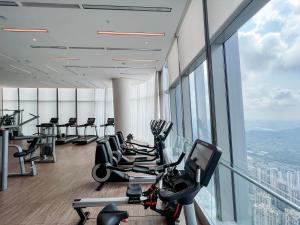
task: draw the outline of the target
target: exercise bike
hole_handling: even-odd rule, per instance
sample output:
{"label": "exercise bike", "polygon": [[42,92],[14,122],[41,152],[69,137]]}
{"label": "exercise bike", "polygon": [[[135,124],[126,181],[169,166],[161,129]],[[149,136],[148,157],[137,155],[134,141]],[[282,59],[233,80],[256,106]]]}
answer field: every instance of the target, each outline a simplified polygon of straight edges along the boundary
{"label": "exercise bike", "polygon": [[[177,170],[175,166],[163,171],[156,171],[157,176],[157,180],[147,191],[143,192],[140,185],[129,185],[126,193],[126,197],[108,198],[93,198],[75,199],[72,204],[80,218],[79,224],[81,225],[86,223],[89,218],[90,213],[83,210],[90,207],[97,207],[106,206],[99,213],[97,217],[97,225],[116,225],[129,216],[127,212],[118,210],[117,205],[141,205],[146,209],[150,209],[165,217],[167,221],[168,225],[175,225],[181,213],[183,206],[190,212],[186,214],[186,225],[197,225],[196,218],[193,202],[195,197],[203,186],[207,186],[211,178],[221,156],[221,150],[215,146],[200,140],[196,140],[185,163],[184,170],[182,171]],[[158,199],[163,203],[161,208],[158,207]],[[164,183],[163,188],[158,186],[160,182]]]}

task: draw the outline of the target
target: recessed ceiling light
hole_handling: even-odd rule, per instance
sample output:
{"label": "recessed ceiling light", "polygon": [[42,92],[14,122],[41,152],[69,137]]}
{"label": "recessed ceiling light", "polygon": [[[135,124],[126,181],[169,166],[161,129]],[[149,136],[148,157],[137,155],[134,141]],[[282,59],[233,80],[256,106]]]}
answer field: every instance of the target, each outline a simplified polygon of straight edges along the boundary
{"label": "recessed ceiling light", "polygon": [[65,57],[59,56],[57,57],[49,57],[50,60],[81,60],[79,58],[71,57]]}
{"label": "recessed ceiling light", "polygon": [[156,62],[160,60],[150,59],[137,59],[123,58],[114,58],[111,60],[118,61],[124,61],[122,62],[126,61],[139,62]]}
{"label": "recessed ceiling light", "polygon": [[23,28],[2,28],[3,31],[10,32],[37,32],[46,33],[49,31],[46,29],[39,29]]}
{"label": "recessed ceiling light", "polygon": [[31,39],[35,42],[38,40],[35,38]]}
{"label": "recessed ceiling light", "polygon": [[97,34],[102,35],[110,35],[121,36],[125,35],[136,36],[165,36],[165,33],[157,32],[124,32],[108,31],[98,31]]}

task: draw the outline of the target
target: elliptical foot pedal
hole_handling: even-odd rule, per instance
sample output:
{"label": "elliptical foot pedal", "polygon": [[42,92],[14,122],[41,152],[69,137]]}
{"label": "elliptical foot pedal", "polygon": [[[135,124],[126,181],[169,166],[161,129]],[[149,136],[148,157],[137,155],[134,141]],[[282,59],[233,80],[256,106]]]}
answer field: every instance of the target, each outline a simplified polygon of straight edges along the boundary
{"label": "elliptical foot pedal", "polygon": [[129,199],[128,203],[130,204],[134,204],[139,203],[141,202],[140,198],[142,194],[142,189],[140,185],[138,184],[129,184],[127,188],[126,195],[126,196],[130,198]]}

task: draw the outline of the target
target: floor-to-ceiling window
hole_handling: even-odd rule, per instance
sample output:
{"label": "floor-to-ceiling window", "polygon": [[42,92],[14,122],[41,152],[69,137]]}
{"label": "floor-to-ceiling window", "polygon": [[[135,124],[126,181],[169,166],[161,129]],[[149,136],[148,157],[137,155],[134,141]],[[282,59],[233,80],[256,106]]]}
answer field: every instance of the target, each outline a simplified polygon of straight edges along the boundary
{"label": "floor-to-ceiling window", "polygon": [[[299,140],[300,122],[300,96],[299,92],[300,80],[299,74],[300,70],[299,62],[300,52],[300,32],[299,28],[300,10],[300,1],[271,1],[237,31],[239,49],[231,49],[232,44],[230,39],[226,45],[228,51],[236,51],[239,56],[242,89],[245,135],[245,149],[232,149],[237,152],[242,151],[246,154],[246,160],[234,159],[233,164],[236,168],[247,174],[257,182],[272,191],[294,204],[300,207],[300,144]],[[249,210],[249,224],[258,225],[300,224],[300,212],[254,184],[248,184]],[[229,100],[235,101],[232,95]]]}
{"label": "floor-to-ceiling window", "polygon": [[[210,122],[209,96],[208,91],[208,81],[207,74],[206,61],[202,62],[195,70],[190,73],[188,77],[189,81],[189,90],[188,88],[190,99],[190,114],[191,118],[189,122],[192,130],[191,137],[193,140],[198,139],[211,143]],[[196,197],[196,201],[198,201],[201,205],[203,211],[204,209],[206,214],[211,216],[216,213],[215,196],[214,182],[214,178],[212,178],[208,186],[208,187],[202,189]]]}

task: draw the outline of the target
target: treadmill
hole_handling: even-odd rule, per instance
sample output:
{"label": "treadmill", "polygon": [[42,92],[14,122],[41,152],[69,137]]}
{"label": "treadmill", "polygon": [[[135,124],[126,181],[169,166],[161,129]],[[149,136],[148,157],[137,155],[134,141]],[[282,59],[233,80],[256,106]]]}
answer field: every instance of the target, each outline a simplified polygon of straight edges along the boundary
{"label": "treadmill", "polygon": [[107,118],[107,123],[102,125],[100,125],[100,127],[104,127],[104,137],[107,137],[106,132],[107,127],[112,126],[113,128],[114,124],[114,118]]}
{"label": "treadmill", "polygon": [[[84,127],[84,135],[72,141],[73,144],[83,145],[88,144],[92,142],[97,140],[98,139],[97,126],[93,123],[95,123],[95,118],[88,118],[87,123],[80,125],[76,125],[76,128],[80,127]],[[94,127],[95,131],[95,135],[86,135],[87,126],[88,127]]]}
{"label": "treadmill", "polygon": [[[58,128],[65,127],[66,127],[66,132],[64,136],[62,136],[56,140],[56,144],[59,145],[61,145],[69,143],[78,138],[78,133],[76,125],[77,125],[77,118],[69,118],[69,119],[68,123],[59,125],[57,125]],[[68,135],[69,127],[76,127],[76,133],[76,135]]]}

